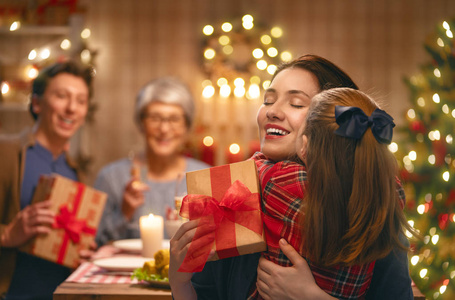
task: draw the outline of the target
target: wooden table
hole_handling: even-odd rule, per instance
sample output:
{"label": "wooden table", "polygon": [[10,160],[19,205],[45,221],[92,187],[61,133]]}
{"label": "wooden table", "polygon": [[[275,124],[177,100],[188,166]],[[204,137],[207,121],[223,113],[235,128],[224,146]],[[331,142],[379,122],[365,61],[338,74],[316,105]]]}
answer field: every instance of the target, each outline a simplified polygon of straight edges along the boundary
{"label": "wooden table", "polygon": [[120,300],[131,299],[138,300],[142,299],[153,300],[171,300],[172,298],[170,290],[152,288],[142,284],[112,284],[90,283],[82,283],[64,282],[55,290],[53,298],[55,300],[74,300],[97,299],[101,300],[105,299],[114,300]]}
{"label": "wooden table", "polygon": [[[140,283],[136,280],[131,280],[129,272],[115,272],[111,273],[98,267],[93,262],[85,262],[80,265],[68,278],[65,282],[58,286],[53,295],[53,300],[68,300],[101,299],[119,300],[132,299],[163,300],[171,300],[172,296],[169,288],[160,286],[154,287],[146,283]],[[111,245],[107,245],[100,248],[93,257],[93,259],[114,257],[119,256],[136,257],[141,255],[133,254],[123,253]]]}

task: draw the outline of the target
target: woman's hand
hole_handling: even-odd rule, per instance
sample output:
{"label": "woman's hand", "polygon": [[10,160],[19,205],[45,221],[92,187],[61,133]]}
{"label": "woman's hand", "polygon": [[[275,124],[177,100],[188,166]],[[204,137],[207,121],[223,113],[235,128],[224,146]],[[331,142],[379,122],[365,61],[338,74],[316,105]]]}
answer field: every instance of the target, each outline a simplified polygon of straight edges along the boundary
{"label": "woman's hand", "polygon": [[319,288],[316,283],[309,267],[305,259],[301,257],[297,251],[282,238],[279,243],[282,251],[292,262],[293,266],[289,267],[283,267],[276,264],[261,257],[258,266],[257,287],[260,294],[265,300],[278,299],[282,300],[287,299],[337,299],[332,297]]}
{"label": "woman's hand", "polygon": [[127,184],[124,191],[123,197],[122,208],[122,212],[126,219],[131,220],[137,208],[144,203],[144,192],[150,189],[146,184],[141,182],[136,178],[133,177]]}
{"label": "woman's hand", "polygon": [[1,237],[1,243],[2,247],[17,247],[22,245],[38,234],[48,234],[51,230],[51,225],[53,224],[55,215],[50,209],[51,202],[49,200],[27,206],[16,215],[12,222],[7,225]]}
{"label": "woman's hand", "polygon": [[192,273],[177,272],[181,265],[191,244],[191,242],[195,234],[199,220],[193,220],[184,223],[181,225],[170,241],[170,253],[169,276],[169,282],[172,289],[174,299],[197,299],[196,294],[192,286],[191,281]]}
{"label": "woman's hand", "polygon": [[88,261],[92,258],[96,251],[97,247],[97,245],[95,241],[92,241],[90,244],[88,249],[83,249],[79,251],[79,264],[81,264],[84,262]]}

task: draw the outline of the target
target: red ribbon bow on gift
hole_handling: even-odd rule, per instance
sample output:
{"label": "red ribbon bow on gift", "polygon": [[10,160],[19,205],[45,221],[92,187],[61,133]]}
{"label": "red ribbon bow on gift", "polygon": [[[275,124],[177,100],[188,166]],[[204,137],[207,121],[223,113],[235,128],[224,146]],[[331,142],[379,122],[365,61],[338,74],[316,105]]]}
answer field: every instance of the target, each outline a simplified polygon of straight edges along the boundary
{"label": "red ribbon bow on gift", "polygon": [[73,212],[70,211],[67,205],[60,206],[60,214],[55,217],[55,221],[52,227],[56,229],[63,228],[70,239],[75,243],[79,243],[80,239],[80,234],[87,231],[92,232],[87,226],[85,220],[78,220]]}
{"label": "red ribbon bow on gift", "polygon": [[[191,220],[200,219],[197,229],[185,258],[178,271],[183,272],[198,272],[202,271],[215,241],[219,258],[224,258],[239,255],[236,245],[235,224],[241,225],[262,236],[262,222],[255,222],[255,218],[252,218],[251,212],[256,211],[260,216],[260,211],[257,205],[259,196],[258,193],[251,193],[249,189],[237,179],[227,190],[220,201],[210,196],[202,195],[188,195],[184,197],[180,211],[180,215]],[[224,246],[224,250],[219,248],[220,244]]]}

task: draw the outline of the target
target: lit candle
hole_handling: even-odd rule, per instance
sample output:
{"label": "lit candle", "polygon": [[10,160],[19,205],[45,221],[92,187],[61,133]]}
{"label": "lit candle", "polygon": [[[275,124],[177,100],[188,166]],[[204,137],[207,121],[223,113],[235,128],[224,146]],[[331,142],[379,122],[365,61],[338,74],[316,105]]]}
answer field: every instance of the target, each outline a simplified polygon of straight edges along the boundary
{"label": "lit candle", "polygon": [[147,216],[140,217],[140,230],[141,238],[143,246],[142,252],[142,256],[147,257],[153,257],[156,252],[162,248],[163,234],[163,218],[160,216],[154,216],[152,213]]}

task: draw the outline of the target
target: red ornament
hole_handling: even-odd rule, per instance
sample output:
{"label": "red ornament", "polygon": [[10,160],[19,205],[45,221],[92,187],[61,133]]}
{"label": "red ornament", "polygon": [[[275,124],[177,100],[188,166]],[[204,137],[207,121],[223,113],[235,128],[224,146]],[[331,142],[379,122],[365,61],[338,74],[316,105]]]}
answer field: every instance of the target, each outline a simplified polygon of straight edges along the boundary
{"label": "red ornament", "polygon": [[447,228],[448,222],[448,217],[449,217],[447,213],[443,214],[439,214],[438,219],[439,226],[441,230],[445,230]]}
{"label": "red ornament", "polygon": [[444,141],[440,140],[436,140],[432,142],[432,144],[433,152],[435,156],[435,166],[441,166],[445,164],[445,157],[447,153],[447,148]]}
{"label": "red ornament", "polygon": [[422,121],[418,120],[417,120],[410,123],[410,130],[416,133],[420,133],[424,134],[427,131]]}

